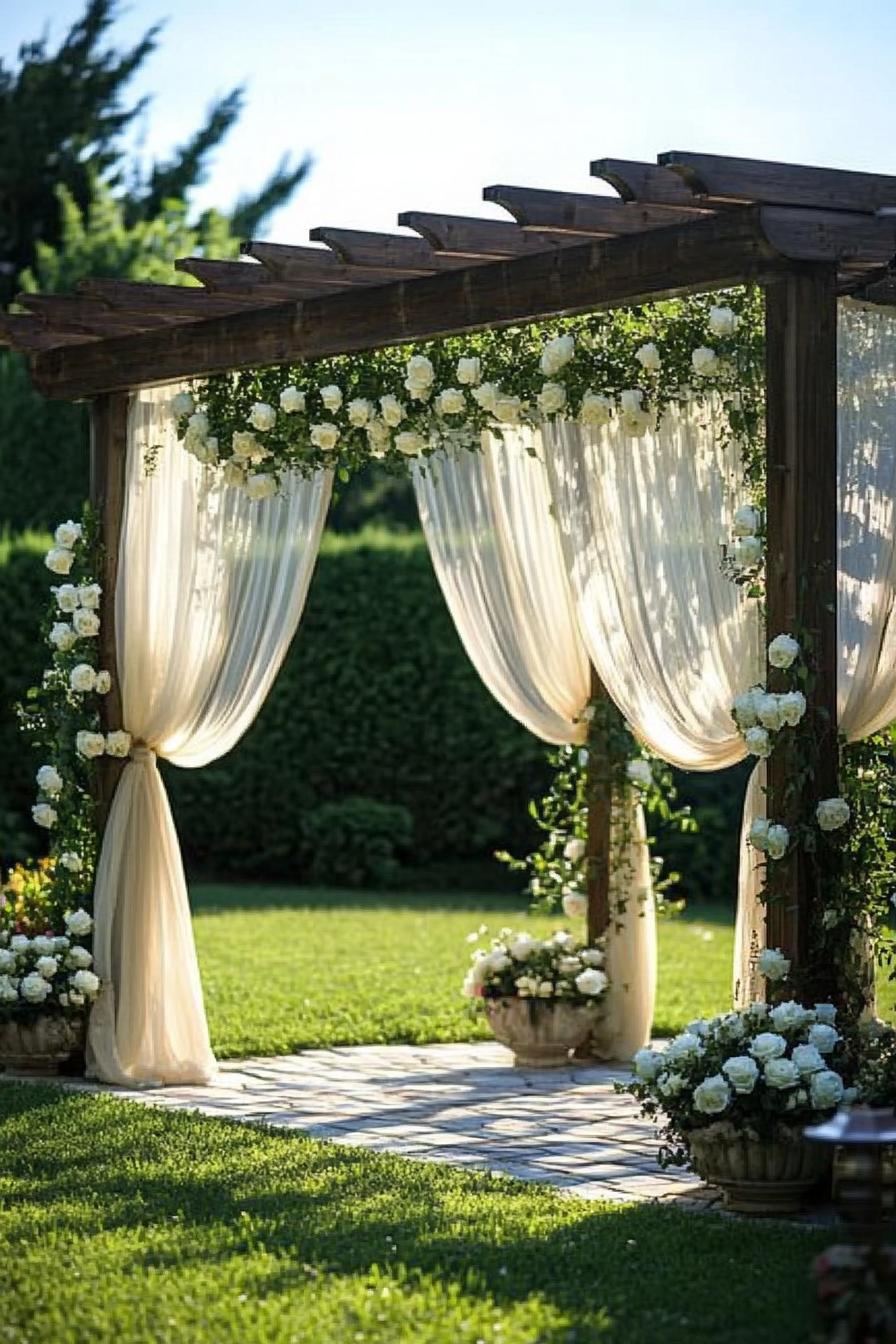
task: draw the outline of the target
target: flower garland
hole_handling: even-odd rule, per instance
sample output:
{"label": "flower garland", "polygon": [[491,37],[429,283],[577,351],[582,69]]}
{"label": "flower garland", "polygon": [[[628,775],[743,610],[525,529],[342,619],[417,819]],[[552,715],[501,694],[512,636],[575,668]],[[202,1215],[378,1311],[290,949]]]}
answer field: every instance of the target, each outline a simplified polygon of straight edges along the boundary
{"label": "flower garland", "polygon": [[563,416],[594,428],[615,421],[629,437],[646,435],[667,406],[698,398],[720,398],[729,432],[740,440],[749,477],[761,470],[762,406],[761,356],[762,308],[758,289],[741,289],[530,326],[443,339],[411,348],[398,348],[200,380],[173,399],[179,440],[194,457],[257,500],[276,494],[290,468],[305,474],[332,467],[341,481],[373,459],[395,472],[443,447],[476,450],[482,433]]}

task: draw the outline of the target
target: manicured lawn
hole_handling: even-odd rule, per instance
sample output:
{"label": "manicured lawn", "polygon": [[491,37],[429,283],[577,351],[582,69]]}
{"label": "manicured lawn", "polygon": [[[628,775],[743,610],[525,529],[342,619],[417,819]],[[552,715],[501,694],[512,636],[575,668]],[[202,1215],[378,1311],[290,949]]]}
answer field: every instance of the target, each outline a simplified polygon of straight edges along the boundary
{"label": "manicured lawn", "polygon": [[[551,923],[525,915],[523,901],[496,895],[385,895],[290,888],[196,886],[192,892],[195,929],[214,1047],[221,1057],[281,1053],[308,1047],[370,1043],[459,1041],[488,1037],[481,1019],[471,1017],[459,989],[469,952],[465,937],[484,923],[494,932],[505,923],[547,931]],[[696,906],[683,917],[659,921],[660,965],[655,1031],[660,1035],[671,1034],[693,1019],[729,1007],[733,931],[729,913]],[[881,997],[884,1009],[893,1014],[892,988]]]}
{"label": "manicured lawn", "polygon": [[0,1340],[16,1344],[39,1339],[62,1344],[389,1344],[605,1344],[755,1344],[759,1340],[804,1344],[810,1312],[809,1261],[831,1234],[778,1225],[761,1225],[646,1206],[622,1208],[563,1198],[547,1188],[337,1147],[308,1139],[37,1086],[0,1083]]}

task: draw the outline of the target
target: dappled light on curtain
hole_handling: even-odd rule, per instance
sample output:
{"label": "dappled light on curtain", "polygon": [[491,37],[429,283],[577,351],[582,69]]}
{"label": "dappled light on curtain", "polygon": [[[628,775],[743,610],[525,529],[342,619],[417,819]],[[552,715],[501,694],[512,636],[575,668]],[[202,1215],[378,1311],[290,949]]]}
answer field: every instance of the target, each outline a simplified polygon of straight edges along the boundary
{"label": "dappled light on curtain", "polygon": [[[205,1082],[214,1074],[180,851],[156,757],[187,767],[200,767],[229,751],[252,724],[275,678],[297,626],[316,558],[332,485],[330,474],[287,480],[283,495],[256,503],[203,468],[178,445],[168,408],[174,387],[142,391],[133,398],[129,423],[126,491],[116,603],[117,651],[126,727],[135,745],[113,800],[98,867],[95,896],[95,967],[105,986],[91,1016],[88,1049],[89,1072],[109,1082]],[[152,448],[156,466],[147,472],[146,452]]]}
{"label": "dappled light on curtain", "polygon": [[[543,740],[556,744],[584,742],[588,734],[580,716],[590,696],[590,664],[581,636],[551,501],[540,435],[527,428],[505,429],[501,437],[484,435],[482,452],[441,453],[413,472],[421,520],[438,580],[464,647],[486,687],[512,716]],[[629,798],[631,843],[622,868],[631,877],[626,913],[608,930],[607,967],[610,979],[605,1018],[599,1034],[599,1049],[607,1058],[628,1059],[648,1040],[652,1023],[656,973],[655,917],[642,807]]]}

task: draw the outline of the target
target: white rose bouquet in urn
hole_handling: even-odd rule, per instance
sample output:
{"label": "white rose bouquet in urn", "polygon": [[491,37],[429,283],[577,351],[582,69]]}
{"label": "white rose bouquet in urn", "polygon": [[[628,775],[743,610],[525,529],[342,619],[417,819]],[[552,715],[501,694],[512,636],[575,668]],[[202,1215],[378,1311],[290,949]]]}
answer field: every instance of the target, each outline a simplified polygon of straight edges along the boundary
{"label": "white rose bouquet in urn", "polygon": [[472,963],[463,985],[463,993],[470,998],[496,999],[514,997],[542,1000],[555,999],[570,1003],[595,1004],[602,998],[608,986],[608,978],[603,968],[605,956],[602,945],[585,946],[565,930],[559,930],[546,940],[537,939],[527,932],[515,932],[505,927],[492,942],[489,951],[479,948],[472,955]]}

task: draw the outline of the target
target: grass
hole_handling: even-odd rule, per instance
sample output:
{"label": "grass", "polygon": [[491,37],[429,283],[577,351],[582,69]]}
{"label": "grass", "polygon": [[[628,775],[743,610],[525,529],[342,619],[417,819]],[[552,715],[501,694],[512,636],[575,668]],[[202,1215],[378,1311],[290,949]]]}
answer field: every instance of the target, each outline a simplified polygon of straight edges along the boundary
{"label": "grass", "polygon": [[[194,924],[214,1048],[222,1057],[282,1053],[315,1046],[484,1039],[490,1034],[480,1018],[472,1018],[459,989],[469,952],[465,936],[485,923],[492,931],[511,921],[516,926],[548,929],[550,923],[526,916],[520,900],[497,895],[379,895],[306,889],[199,886],[193,890]],[[660,967],[656,1030],[666,1035],[695,1017],[724,1008],[729,992],[733,932],[722,914],[712,912],[660,923]]]}
{"label": "grass", "polygon": [[758,1225],[652,1206],[618,1207],[564,1198],[548,1188],[343,1148],[301,1137],[33,1085],[0,1085],[0,1342],[18,1344],[37,1338],[63,1344],[386,1344],[703,1344],[807,1341],[810,1306],[808,1263],[831,1234],[779,1225]]}

